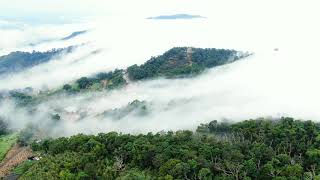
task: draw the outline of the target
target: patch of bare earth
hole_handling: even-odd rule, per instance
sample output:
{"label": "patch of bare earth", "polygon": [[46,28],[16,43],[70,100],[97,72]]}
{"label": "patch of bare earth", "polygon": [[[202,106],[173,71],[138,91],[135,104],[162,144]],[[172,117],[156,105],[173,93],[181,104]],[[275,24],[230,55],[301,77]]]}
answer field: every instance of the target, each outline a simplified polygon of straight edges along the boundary
{"label": "patch of bare earth", "polygon": [[28,157],[32,155],[32,152],[30,148],[28,147],[24,147],[17,144],[18,145],[13,146],[8,152],[5,157],[0,164],[0,178],[2,178],[9,174],[12,169],[16,166],[23,162],[23,161],[27,160]]}

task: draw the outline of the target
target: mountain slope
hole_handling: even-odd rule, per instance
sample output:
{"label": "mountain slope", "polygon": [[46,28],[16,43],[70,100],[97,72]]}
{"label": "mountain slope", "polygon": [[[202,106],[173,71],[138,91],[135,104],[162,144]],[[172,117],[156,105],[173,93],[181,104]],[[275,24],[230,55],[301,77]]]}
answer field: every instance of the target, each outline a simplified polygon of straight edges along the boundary
{"label": "mountain slope", "polygon": [[20,52],[22,51],[13,52],[7,55],[3,56],[0,57],[0,74],[11,73],[21,71],[32,67],[49,61],[56,56],[57,56],[62,53],[69,53],[72,51],[73,47],[71,45],[70,47],[57,49],[52,49],[51,51],[41,52],[34,51],[30,53],[31,52]]}
{"label": "mountain slope", "polygon": [[160,56],[151,58],[150,60],[140,66],[136,65],[131,66],[127,69],[130,79],[135,80],[145,79],[162,76],[169,78],[174,77],[188,75],[197,74],[208,68],[211,68],[217,66],[222,65],[233,62],[237,60],[245,57],[249,55],[248,53],[244,53],[233,50],[220,49],[210,48],[206,49],[186,47],[177,47],[171,49]]}
{"label": "mountain slope", "polygon": [[234,62],[235,61],[246,57],[252,54],[231,50],[210,48],[206,49],[187,47],[177,47],[169,50],[162,55],[150,59],[145,63],[141,65],[134,64],[126,69],[114,70],[116,71],[105,73],[99,73],[91,77],[83,77],[79,79],[72,85],[67,84],[62,88],[71,92],[77,92],[81,90],[104,89],[111,89],[122,86],[131,81],[143,80],[162,77],[169,78],[177,78],[188,77],[200,74],[202,72],[206,69]]}

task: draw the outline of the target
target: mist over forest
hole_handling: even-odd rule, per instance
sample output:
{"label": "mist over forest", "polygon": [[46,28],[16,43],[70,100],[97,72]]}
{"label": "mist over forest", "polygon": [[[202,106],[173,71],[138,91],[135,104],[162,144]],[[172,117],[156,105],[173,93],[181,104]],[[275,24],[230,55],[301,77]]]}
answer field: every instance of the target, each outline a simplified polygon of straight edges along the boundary
{"label": "mist over forest", "polygon": [[123,0],[102,2],[98,0],[79,2],[74,1],[41,2],[28,0],[28,7],[23,11],[26,2],[4,0],[0,5],[3,11],[0,16],[0,177],[28,179],[132,179],[316,179],[320,177],[320,134],[320,113],[319,56],[317,45],[320,39],[319,28],[315,23],[319,14],[315,3],[274,1],[259,3],[249,0],[238,2],[230,0],[223,2],[205,0],[182,2],[175,0],[127,2]]}
{"label": "mist over forest", "polygon": [[[287,46],[280,47],[275,43],[273,47],[253,48],[243,42],[248,48],[238,48],[236,39],[226,48],[223,44],[217,45],[219,41],[225,42],[221,37],[215,38],[209,29],[206,33],[185,32],[188,26],[194,26],[199,29],[211,23],[210,18],[205,19],[185,21],[180,19],[175,22],[155,22],[145,19],[135,20],[140,26],[131,29],[130,33],[120,34],[122,38],[112,37],[118,29],[125,29],[126,25],[114,21],[114,28],[98,27],[94,29],[91,23],[86,28],[78,29],[80,25],[47,26],[46,29],[57,28],[64,32],[59,35],[46,34],[42,36],[30,37],[30,42],[17,43],[16,47],[11,47],[12,43],[2,47],[3,59],[13,55],[9,51],[28,53],[48,54],[44,63],[39,63],[35,66],[24,66],[23,70],[2,75],[0,85],[4,97],[11,91],[24,92],[27,87],[26,94],[36,99],[45,98],[36,104],[39,113],[28,113],[29,109],[22,107],[17,107],[12,99],[4,99],[0,107],[3,115],[9,120],[13,128],[20,128],[29,123],[46,122],[43,116],[47,115],[46,119],[50,119],[51,114],[75,114],[71,119],[79,119],[81,113],[88,114],[81,118],[83,123],[71,121],[62,118],[58,129],[68,135],[81,132],[96,133],[106,130],[113,130],[127,132],[141,132],[183,129],[194,129],[197,124],[214,120],[230,119],[236,121],[248,118],[289,116],[306,119],[318,119],[319,115],[316,110],[318,105],[317,94],[319,88],[315,84],[317,76],[315,52],[305,47],[300,47],[299,51],[294,51],[295,47]],[[91,77],[101,72],[107,73],[119,69],[125,69],[135,64],[140,65],[151,59],[165,53],[174,47],[185,47],[202,48],[232,49],[253,55],[235,62],[212,68],[208,68],[196,76],[184,78],[170,78],[159,76],[130,83],[126,87],[111,91],[104,91],[99,88],[75,94],[61,94],[44,97],[45,93],[49,94],[59,90],[66,84],[73,84],[82,77]],[[99,114],[114,109],[122,108],[136,100],[147,103],[152,112],[138,121],[135,116],[128,115],[122,119],[115,121],[109,118],[102,122],[96,120]],[[42,34],[41,26],[30,27],[26,26],[26,31],[20,30],[21,34],[30,32],[29,28],[33,28],[32,32]],[[80,32],[84,29],[90,29],[85,33],[65,39],[75,32]],[[165,33],[167,25],[172,28],[171,33]],[[143,31],[150,28],[158,31],[145,33]],[[159,33],[168,35],[163,38],[156,38]],[[122,127],[129,122],[136,122],[128,127]],[[154,38],[140,38],[142,34]],[[74,47],[70,52],[62,49]],[[308,70],[301,73],[301,66]],[[47,52],[53,52],[58,54],[53,56]],[[37,63],[37,57],[30,54]],[[164,121],[171,122],[153,125]],[[103,32],[107,29],[111,35]],[[178,116],[185,120],[177,120]],[[47,37],[52,37],[49,42]],[[106,123],[102,127],[100,123]],[[308,52],[304,53],[305,48]]]}

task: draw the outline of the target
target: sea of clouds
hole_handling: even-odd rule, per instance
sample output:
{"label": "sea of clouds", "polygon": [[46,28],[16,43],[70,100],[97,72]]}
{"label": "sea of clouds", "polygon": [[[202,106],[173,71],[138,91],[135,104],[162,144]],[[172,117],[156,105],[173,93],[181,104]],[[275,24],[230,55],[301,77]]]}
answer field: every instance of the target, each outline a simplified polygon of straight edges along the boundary
{"label": "sea of clouds", "polygon": [[[237,121],[249,118],[291,116],[296,118],[320,120],[320,86],[318,82],[320,75],[318,45],[320,39],[318,26],[314,23],[317,12],[313,5],[300,2],[285,3],[273,1],[262,3],[247,0],[243,2],[230,1],[238,6],[231,6],[226,3],[220,3],[213,1],[194,1],[178,6],[180,2],[172,0],[173,5],[168,8],[169,1],[152,3],[142,1],[148,8],[137,11],[140,5],[129,3],[132,8],[121,9],[120,3],[114,3],[114,8],[105,14],[84,19],[75,23],[30,25],[23,22],[0,21],[0,33],[3,37],[0,43],[0,56],[15,51],[45,51],[55,48],[61,48],[73,45],[80,45],[73,53],[59,56],[47,63],[0,79],[0,90],[7,90],[31,87],[37,90],[59,88],[64,84],[84,76],[89,76],[98,72],[107,71],[143,63],[151,57],[159,55],[173,47],[184,46],[206,48],[223,48],[254,52],[253,56],[231,64],[211,69],[197,77],[186,79],[161,79],[131,83],[124,88],[110,92],[95,92],[68,96],[64,95],[51,98],[37,105],[35,113],[28,113],[28,109],[16,107],[12,102],[0,102],[0,114],[8,119],[12,127],[21,128],[30,123],[43,124],[44,127],[49,125],[49,114],[60,113],[63,120],[50,129],[53,135],[71,135],[77,133],[92,133],[114,131],[133,133],[157,132],[164,130],[195,129],[197,125],[216,119],[220,120],[227,119]],[[119,120],[111,117],[100,117],[101,113],[112,109],[124,107],[135,99],[147,102],[149,113],[144,116],[139,116],[134,113],[130,114]],[[145,18],[152,16],[173,14],[186,13],[208,17],[203,19],[157,21]],[[86,30],[89,32],[65,41],[60,40],[73,32]],[[307,9],[301,14],[295,13],[301,8]],[[100,53],[92,53],[98,49]]]}

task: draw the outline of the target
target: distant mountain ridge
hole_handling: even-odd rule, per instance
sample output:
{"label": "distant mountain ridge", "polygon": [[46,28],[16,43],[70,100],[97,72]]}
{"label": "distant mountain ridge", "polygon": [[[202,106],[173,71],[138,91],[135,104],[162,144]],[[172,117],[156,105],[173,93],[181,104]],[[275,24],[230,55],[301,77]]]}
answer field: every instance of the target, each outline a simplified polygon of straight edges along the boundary
{"label": "distant mountain ridge", "polygon": [[84,34],[88,32],[87,30],[82,30],[84,31],[77,31],[73,32],[70,34],[66,36],[59,39],[44,39],[40,41],[36,42],[34,42],[27,45],[31,46],[34,46],[45,43],[49,43],[55,41],[66,41],[74,38]]}
{"label": "distant mountain ridge", "polygon": [[0,56],[0,74],[11,73],[18,72],[37,65],[48,62],[49,61],[56,56],[57,56],[62,53],[71,53],[74,47],[70,45],[70,47],[55,49],[49,50],[51,51],[41,52],[36,51],[30,52],[21,52],[23,51],[12,52],[8,55]]}
{"label": "distant mountain ridge", "polygon": [[169,20],[184,19],[192,19],[207,18],[199,15],[182,14],[175,14],[173,15],[162,15],[153,17],[149,17],[146,19],[161,20]]}
{"label": "distant mountain ridge", "polygon": [[87,30],[82,30],[84,31],[78,31],[74,32],[68,36],[65,37],[60,40],[68,40],[76,37],[83,34],[87,33]]}

